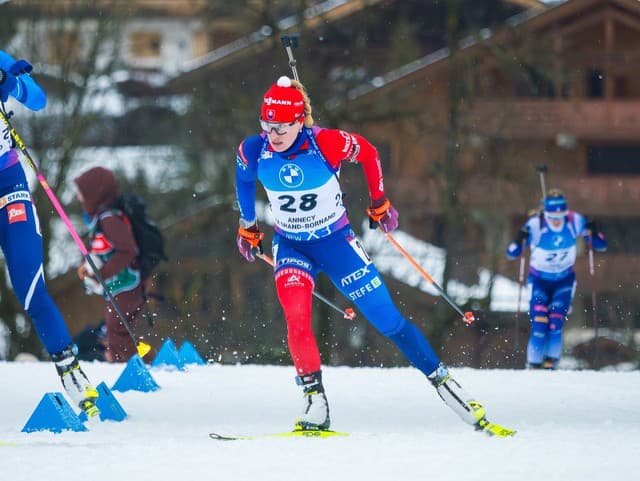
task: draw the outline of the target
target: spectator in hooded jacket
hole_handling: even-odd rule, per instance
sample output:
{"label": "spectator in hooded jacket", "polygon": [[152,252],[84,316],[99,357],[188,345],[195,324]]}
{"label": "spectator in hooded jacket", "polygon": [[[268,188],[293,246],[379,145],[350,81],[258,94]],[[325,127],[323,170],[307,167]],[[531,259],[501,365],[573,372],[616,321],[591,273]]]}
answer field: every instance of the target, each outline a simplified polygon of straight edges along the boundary
{"label": "spectator in hooded jacket", "polygon": [[[138,248],[129,220],[123,212],[113,206],[117,200],[118,192],[115,176],[109,169],[95,166],[74,179],[77,189],[77,195],[87,219],[90,238],[89,252],[102,277],[125,317],[130,327],[134,329],[145,300],[138,259]],[[106,296],[102,286],[97,280],[90,266],[85,262],[78,267],[77,272],[80,279],[84,282],[87,292],[105,296],[104,318],[106,329],[106,341],[105,360],[113,362],[124,362],[137,353],[136,345],[113,306]]]}

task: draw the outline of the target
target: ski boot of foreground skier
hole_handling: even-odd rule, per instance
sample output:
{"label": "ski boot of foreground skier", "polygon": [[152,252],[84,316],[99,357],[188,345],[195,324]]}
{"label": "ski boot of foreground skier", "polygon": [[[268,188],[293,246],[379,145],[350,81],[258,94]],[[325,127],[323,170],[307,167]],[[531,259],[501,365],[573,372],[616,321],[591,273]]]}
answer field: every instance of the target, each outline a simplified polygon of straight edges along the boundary
{"label": "ski boot of foreground skier", "polygon": [[487,420],[485,410],[483,406],[466,392],[451,376],[446,365],[441,362],[437,369],[427,377],[436,389],[441,398],[463,421],[472,426],[477,430],[492,435],[503,437],[515,435],[515,431],[496,424]]}
{"label": "ski boot of foreground skier", "polygon": [[328,430],[330,426],[330,418],[328,402],[323,388],[321,370],[313,373],[300,376],[296,378],[296,383],[303,386],[303,405],[302,414],[296,419],[294,430]]}
{"label": "ski boot of foreground skier", "polygon": [[69,345],[60,352],[52,354],[51,357],[56,367],[58,374],[65,389],[72,401],[86,414],[88,419],[96,418],[100,412],[96,404],[97,399],[99,394],[95,387],[91,384],[87,377],[80,367],[76,354],[75,345]]}

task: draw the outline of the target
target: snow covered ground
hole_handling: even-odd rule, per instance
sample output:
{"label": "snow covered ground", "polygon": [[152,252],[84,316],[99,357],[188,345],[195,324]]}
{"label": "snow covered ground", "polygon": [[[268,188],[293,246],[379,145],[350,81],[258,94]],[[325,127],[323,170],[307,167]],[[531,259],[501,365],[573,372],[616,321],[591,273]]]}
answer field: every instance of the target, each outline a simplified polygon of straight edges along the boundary
{"label": "snow covered ground", "polygon": [[[352,433],[348,438],[310,439],[301,438],[222,442],[210,440],[207,433],[250,434],[288,430],[299,407],[300,394],[293,382],[292,367],[207,365],[190,367],[186,372],[151,369],[160,391],[113,393],[130,416],[123,422],[102,422],[81,433],[21,433],[22,428],[44,393],[61,390],[52,364],[41,363],[0,363],[0,479],[15,481],[83,479],[88,481],[141,480],[362,480],[373,481],[406,480],[471,481],[475,480],[560,481],[638,480],[640,441],[640,371],[623,372],[563,371],[549,372],[455,369],[454,375],[466,389],[484,403],[490,419],[519,430],[517,436],[507,439],[492,438],[473,431],[448,410],[418,371],[410,368],[325,368],[324,377],[332,412],[333,428]],[[113,386],[124,366],[85,362],[85,369],[93,380]]]}

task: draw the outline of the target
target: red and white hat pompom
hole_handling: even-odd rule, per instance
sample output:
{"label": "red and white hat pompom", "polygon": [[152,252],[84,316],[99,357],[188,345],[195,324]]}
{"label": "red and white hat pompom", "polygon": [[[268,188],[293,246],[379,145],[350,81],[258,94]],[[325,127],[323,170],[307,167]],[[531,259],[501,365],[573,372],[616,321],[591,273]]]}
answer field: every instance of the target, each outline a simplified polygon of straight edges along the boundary
{"label": "red and white hat pompom", "polygon": [[269,122],[286,123],[290,123],[302,117],[304,113],[304,101],[302,93],[292,85],[291,79],[286,76],[281,76],[277,81],[264,95],[261,111],[261,119]]}

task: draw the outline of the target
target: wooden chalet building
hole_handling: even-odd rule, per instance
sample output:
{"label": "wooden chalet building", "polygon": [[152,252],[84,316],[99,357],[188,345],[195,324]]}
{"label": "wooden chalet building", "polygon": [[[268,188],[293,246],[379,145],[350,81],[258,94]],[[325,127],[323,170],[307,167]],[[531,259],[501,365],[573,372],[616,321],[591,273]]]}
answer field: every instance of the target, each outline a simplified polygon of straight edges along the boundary
{"label": "wooden chalet building", "polygon": [[[640,81],[640,2],[633,0],[571,0],[551,8],[527,12],[508,21],[505,26],[493,32],[486,31],[461,42],[458,51],[439,50],[351,91],[349,110],[359,112],[353,127],[371,139],[387,153],[386,166],[387,189],[397,205],[409,207],[402,228],[438,244],[438,223],[443,214],[442,177],[447,171],[445,163],[455,158],[455,194],[464,215],[458,227],[464,244],[460,251],[463,265],[466,252],[482,266],[496,265],[496,272],[517,280],[518,264],[504,261],[504,249],[541,197],[538,166],[547,165],[546,187],[563,189],[570,208],[594,218],[609,240],[609,252],[596,255],[595,279],[590,278],[584,246],[576,264],[578,288],[568,327],[587,328],[592,325],[591,292],[597,290],[597,317],[602,326],[636,333],[640,323]],[[453,138],[455,145],[453,158],[448,148]],[[450,128],[455,111],[455,129]]]}
{"label": "wooden chalet building", "polygon": [[[505,247],[541,197],[537,165],[547,165],[546,186],[564,189],[570,208],[593,217],[608,237],[610,250],[596,258],[597,317],[602,326],[635,333],[640,325],[639,266],[640,236],[640,112],[640,0],[571,0],[551,5],[535,0],[463,0],[462,24],[475,14],[486,28],[478,30],[467,24],[470,36],[447,42],[444,16],[446,2],[390,0],[324,1],[302,15],[274,20],[272,25],[239,25],[233,16],[216,19],[206,15],[206,1],[167,2],[144,0],[127,26],[123,65],[133,73],[120,86],[121,92],[153,100],[153,96],[193,96],[188,135],[213,157],[220,156],[232,162],[233,150],[242,137],[256,131],[260,96],[272,81],[289,71],[286,56],[277,38],[280,33],[302,32],[302,47],[295,52],[300,73],[314,104],[314,116],[320,125],[359,132],[378,146],[385,171],[386,191],[400,212],[400,229],[449,251],[449,278],[477,284],[480,267],[517,281],[518,264],[504,260]],[[165,308],[150,335],[193,335],[193,328],[214,352],[243,350],[239,340],[249,324],[268,348],[285,336],[269,272],[228,255],[237,214],[219,206],[192,219],[189,233],[173,227],[168,233],[171,262],[161,268],[174,308]],[[442,336],[450,363],[504,367],[512,337],[512,314],[508,312],[472,331],[453,327]],[[72,272],[50,287],[75,331],[97,319],[101,299],[86,300]],[[355,341],[340,353],[329,352],[332,363],[393,365],[395,353],[371,328],[364,349]],[[591,283],[584,254],[577,262],[578,290],[569,326],[583,328],[591,325]],[[430,319],[435,300],[418,290],[390,282],[410,309]],[[344,168],[342,177],[360,210],[364,204],[362,173]],[[329,325],[330,339],[349,336],[353,328],[346,323]],[[273,358],[273,352],[249,353],[245,359],[258,362]],[[146,89],[158,71],[169,79],[159,87]],[[392,39],[408,35],[410,31],[413,43],[392,45]],[[179,317],[189,320],[178,329],[172,323]],[[464,359],[454,354],[462,349],[468,353]],[[521,315],[524,344],[526,323]]]}

